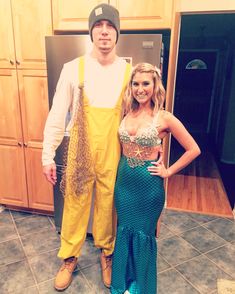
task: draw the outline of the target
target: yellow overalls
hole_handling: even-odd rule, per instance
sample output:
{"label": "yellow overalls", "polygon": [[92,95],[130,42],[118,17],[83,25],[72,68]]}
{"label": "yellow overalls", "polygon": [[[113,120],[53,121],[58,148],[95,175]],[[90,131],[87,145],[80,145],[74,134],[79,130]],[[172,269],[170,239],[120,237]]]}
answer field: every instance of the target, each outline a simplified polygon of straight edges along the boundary
{"label": "yellow overalls", "polygon": [[[88,134],[95,176],[87,185],[88,193],[77,196],[73,195],[69,195],[64,198],[64,208],[61,235],[61,247],[57,257],[64,259],[73,256],[77,257],[81,254],[81,249],[86,237],[87,229],[92,201],[93,190],[95,186],[94,210],[92,231],[94,239],[94,243],[96,247],[104,249],[105,256],[113,253],[116,227],[116,219],[114,209],[113,195],[117,169],[120,156],[120,145],[118,137],[118,128],[121,120],[122,104],[122,99],[127,82],[130,75],[131,66],[127,64],[124,78],[122,91],[115,107],[113,108],[99,108],[90,106],[87,97],[85,97],[84,108],[88,124]],[[81,84],[84,80],[84,57],[79,58],[79,77]]]}

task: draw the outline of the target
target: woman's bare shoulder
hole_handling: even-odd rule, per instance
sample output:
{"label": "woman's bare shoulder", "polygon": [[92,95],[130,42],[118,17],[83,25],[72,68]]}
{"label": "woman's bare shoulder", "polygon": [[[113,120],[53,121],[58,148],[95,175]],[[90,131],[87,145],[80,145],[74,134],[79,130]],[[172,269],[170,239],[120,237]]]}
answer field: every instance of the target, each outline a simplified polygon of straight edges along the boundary
{"label": "woman's bare shoulder", "polygon": [[163,109],[159,111],[159,115],[161,119],[170,119],[175,116],[170,112]]}

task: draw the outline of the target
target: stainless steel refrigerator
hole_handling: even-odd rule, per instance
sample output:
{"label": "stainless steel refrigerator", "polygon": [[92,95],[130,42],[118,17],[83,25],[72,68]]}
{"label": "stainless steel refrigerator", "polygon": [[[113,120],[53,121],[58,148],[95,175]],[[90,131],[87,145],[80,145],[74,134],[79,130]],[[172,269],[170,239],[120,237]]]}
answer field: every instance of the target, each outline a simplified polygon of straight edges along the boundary
{"label": "stainless steel refrigerator", "polygon": [[[51,107],[53,98],[55,91],[57,82],[64,63],[65,63],[79,56],[84,55],[91,46],[90,35],[57,35],[55,36],[50,36],[46,37],[46,53],[47,65],[48,83],[49,105]],[[156,65],[157,67],[162,68],[163,60],[163,53],[162,34],[137,34],[134,33],[130,34],[120,34],[117,46],[117,54],[124,58],[134,66],[136,64],[140,62],[148,62]],[[64,139],[56,152],[55,160],[57,167],[57,183],[54,187],[54,220],[57,231],[60,232],[63,212],[63,206],[64,200],[59,187],[63,165],[63,152],[65,144],[65,141],[69,140],[68,134],[65,133]],[[90,221],[88,227],[88,233],[92,233],[92,223],[93,205],[92,205]]]}

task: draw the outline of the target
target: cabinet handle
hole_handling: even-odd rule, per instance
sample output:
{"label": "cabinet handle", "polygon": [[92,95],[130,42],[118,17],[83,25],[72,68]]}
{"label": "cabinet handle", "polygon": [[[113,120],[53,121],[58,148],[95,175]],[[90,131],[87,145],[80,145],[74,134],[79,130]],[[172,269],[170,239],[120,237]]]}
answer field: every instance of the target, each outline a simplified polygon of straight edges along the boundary
{"label": "cabinet handle", "polygon": [[18,142],[18,146],[22,147],[23,145],[23,143],[22,142]]}
{"label": "cabinet handle", "polygon": [[28,146],[27,143],[23,143],[24,147],[27,147]]}
{"label": "cabinet handle", "polygon": [[14,61],[13,60],[9,60],[10,64],[13,65],[14,65]]}
{"label": "cabinet handle", "polygon": [[16,61],[16,64],[19,65],[20,65],[20,63],[17,59]]}

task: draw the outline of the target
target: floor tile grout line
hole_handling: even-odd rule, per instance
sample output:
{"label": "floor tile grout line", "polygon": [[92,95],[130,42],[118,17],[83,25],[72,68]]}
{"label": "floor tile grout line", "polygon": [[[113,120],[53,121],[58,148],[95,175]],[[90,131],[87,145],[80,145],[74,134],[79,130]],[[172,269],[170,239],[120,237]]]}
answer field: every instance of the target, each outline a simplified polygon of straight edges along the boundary
{"label": "floor tile grout line", "polygon": [[[202,254],[198,256],[196,256],[179,264],[174,265],[170,265],[170,268],[168,268],[158,273],[159,274],[163,273],[170,270],[174,270],[178,272],[185,281],[186,281],[198,291],[199,291],[199,293],[203,294],[203,292],[202,292],[198,289],[196,285],[195,285],[186,278],[177,268],[178,266],[188,262],[189,261],[190,261],[199,257],[200,256],[204,256],[210,260],[211,261],[207,256],[204,255],[206,254]],[[214,262],[213,262],[216,266],[220,268],[223,272],[227,274],[232,278],[231,275],[226,272],[221,268]],[[213,293],[216,289],[213,289],[212,292]]]}
{"label": "floor tile grout line", "polygon": [[[185,231],[179,232],[181,233],[172,232],[168,227],[166,224],[164,224],[172,235],[172,236],[167,237],[159,240],[158,238],[158,241],[167,239],[173,237],[178,237],[182,239],[188,243],[191,247],[195,247],[191,244],[181,236],[183,233],[194,229],[198,227],[202,227],[206,229],[210,232],[217,236],[225,241],[225,244],[222,245],[210,250],[205,252],[201,252],[201,251],[195,248],[195,250],[199,251],[201,253],[199,255],[192,258],[174,266],[172,266],[168,263],[163,256],[159,254],[167,264],[169,264],[169,268],[158,273],[166,272],[165,271],[172,269],[176,270],[180,275],[196,289],[194,284],[190,283],[185,276],[182,275],[175,267],[179,265],[189,261],[193,259],[203,255],[224,272],[230,276],[226,271],[219,266],[218,265],[215,261],[211,260],[206,254],[210,252],[225,246],[232,243],[222,238],[218,235],[205,226],[207,224],[211,222],[217,220],[215,219],[204,223],[199,223],[198,221],[198,226],[189,229]],[[29,234],[21,236],[20,235],[16,226],[15,221],[18,221],[19,219],[14,220],[16,219],[13,218],[12,220],[18,236],[18,237],[14,239],[18,239],[22,242],[21,238],[28,235]],[[92,265],[88,266],[80,269],[79,270],[84,277],[90,286],[90,284],[88,280],[87,280],[86,276],[83,272],[83,270],[92,266]],[[30,257],[26,255],[25,250],[24,253],[29,264],[29,260],[33,258],[34,256]],[[48,219],[50,223],[53,227],[51,216],[47,216],[45,215]],[[44,252],[42,252],[38,255],[43,255],[47,252],[50,252],[56,250],[54,249]],[[36,285],[38,291],[39,291],[38,286],[38,285],[47,282],[45,281],[38,283]],[[33,286],[27,287],[30,288],[35,286],[34,284]],[[215,292],[214,291],[213,289],[210,293],[211,293]],[[20,220],[24,219],[26,218],[20,218]],[[11,240],[7,240],[3,242],[6,242]],[[53,280],[54,279],[50,279],[46,281]],[[12,213],[10,212],[11,217],[12,217]],[[197,222],[194,218],[193,221]],[[22,244],[20,245],[24,248]]]}
{"label": "floor tile grout line", "polygon": [[[40,254],[33,256],[31,256],[27,257],[27,260],[30,268],[33,274],[34,277],[34,273],[30,263],[30,260],[41,255],[45,255],[43,254],[55,251],[58,251],[59,247],[57,248],[55,248],[51,250],[45,252],[41,252]],[[39,293],[40,294],[39,284],[41,284],[50,280],[54,280],[54,278],[43,281],[39,283],[38,284],[37,280],[35,276],[37,291],[38,289]]]}
{"label": "floor tile grout line", "polygon": [[175,269],[174,266],[170,266],[170,267],[161,271],[159,271],[157,272],[157,276],[161,274],[170,270]]}
{"label": "floor tile grout line", "polygon": [[[44,285],[42,284],[52,281],[54,281],[55,277],[52,278],[41,282],[40,282],[37,284],[38,288],[37,288],[39,292],[39,294],[43,292],[40,291],[40,285]],[[54,290],[54,285],[53,288]]]}
{"label": "floor tile grout line", "polygon": [[[17,219],[15,220],[11,213],[11,212],[9,209],[11,216],[12,220],[15,225],[16,230],[17,228],[17,233],[18,233],[20,237],[24,237],[26,236],[35,234],[35,232],[23,234],[23,235],[20,234],[16,224],[16,220],[17,221],[19,220]],[[44,230],[52,228],[54,231],[55,227],[54,229],[53,225],[49,219],[50,218],[46,216],[44,217],[47,217],[48,221],[51,226],[49,227],[44,227],[36,231],[38,232],[36,233],[41,232]],[[36,217],[32,215],[32,216],[24,218],[19,219],[21,221],[23,219],[27,219],[31,217],[33,218]],[[42,216],[44,216],[43,214]]]}
{"label": "floor tile grout line", "polygon": [[57,247],[51,250],[45,251],[41,251],[40,254],[27,255],[28,260],[30,260],[38,256],[45,255],[45,254],[50,252],[54,250],[57,250],[58,251],[60,247]]}
{"label": "floor tile grout line", "polygon": [[[173,235],[177,236],[181,236],[179,235],[182,234],[194,229],[197,228],[201,227],[203,225],[198,225],[194,227],[184,230],[183,230],[179,232],[175,232],[170,229],[166,224],[163,225],[167,226],[167,228],[171,233],[172,231]],[[169,236],[169,238],[171,237],[173,236]]]}
{"label": "floor tile grout line", "polygon": [[164,222],[164,224],[167,228],[167,229],[173,234],[164,238],[157,238],[158,241],[167,239],[175,236],[180,237],[181,237],[181,235],[185,233],[190,231],[191,230],[201,227],[203,226],[201,225],[199,225],[195,227],[189,228],[191,229],[184,230],[180,232],[176,232],[172,231]]}
{"label": "floor tile grout line", "polygon": [[91,285],[88,279],[87,279],[85,274],[84,274],[82,270],[83,269],[79,270],[81,274],[85,280],[91,290],[94,290],[96,292],[93,286],[92,287],[92,283]]}
{"label": "floor tile grout line", "polygon": [[60,247],[56,247],[58,248],[54,248],[52,249],[47,251],[41,252],[39,254],[31,256],[28,256],[28,260],[30,260],[36,257],[38,257],[42,255],[45,255],[45,253],[49,253],[54,251],[58,251]]}
{"label": "floor tile grout line", "polygon": [[[228,241],[223,238],[217,234],[213,232],[213,231],[206,227],[204,227],[205,223],[201,225],[200,226],[194,227],[188,230],[178,233],[174,233],[174,235],[173,236],[169,236],[164,239],[163,238],[159,240],[158,238],[158,241],[163,240],[165,240],[169,238],[175,237],[175,236],[179,237],[185,241],[189,244],[196,250],[199,252],[201,252],[202,254],[205,252],[202,252],[182,237],[182,233],[183,234],[190,231],[191,230],[196,229],[194,228],[202,227],[207,230],[211,233],[217,237],[218,237],[227,243],[226,244],[226,245],[230,243],[230,244],[232,243]],[[206,252],[206,253],[217,249],[224,246],[225,244],[222,245],[217,247]],[[164,225],[166,225],[165,223]]]}
{"label": "floor tile grout line", "polygon": [[235,223],[235,215],[234,218],[226,218],[226,220],[231,221],[229,222]]}
{"label": "floor tile grout line", "polygon": [[167,207],[166,212],[166,217],[169,211],[169,213],[174,212],[177,214],[179,213],[180,214],[183,216],[189,217],[189,218],[198,223],[201,223],[201,221],[199,221],[192,216],[193,214],[197,219],[197,216],[208,217],[214,218],[212,220],[208,220],[208,222],[213,221],[213,220],[223,218],[223,219],[227,217],[222,217],[215,215],[210,215],[203,213],[195,213],[188,211],[184,211],[168,209]]}
{"label": "floor tile grout line", "polygon": [[[39,233],[46,231],[48,229],[52,229],[54,232],[54,228],[46,227],[38,230],[37,230],[36,234]],[[35,232],[31,232],[33,233],[21,234],[23,235],[19,234],[21,238],[23,237],[27,237],[31,235],[35,235]]]}
{"label": "floor tile grout line", "polygon": [[223,271],[221,272],[223,272],[232,278],[234,278],[230,275],[232,274],[230,274],[226,271],[214,261],[207,256],[205,255],[207,254],[202,254],[216,266],[221,270]]}
{"label": "floor tile grout line", "polygon": [[29,261],[28,257],[24,248],[22,240],[17,228],[16,224],[12,215],[11,211],[9,209],[13,222],[14,225],[19,238],[20,243],[25,256],[26,261],[32,274],[33,279],[35,283],[35,285],[38,291],[39,291],[39,289],[37,285],[37,281],[32,268]]}
{"label": "floor tile grout line", "polygon": [[19,221],[32,217],[34,217],[34,215],[32,214],[27,215],[29,216],[26,216],[22,217],[24,216],[15,218],[13,216],[14,221],[16,221],[21,220]]}
{"label": "floor tile grout line", "polygon": [[[157,254],[161,256],[161,258],[165,259],[163,260],[165,261],[172,267],[176,267],[178,266],[186,263],[201,256],[205,256],[207,258],[211,261],[212,261],[211,259],[207,257],[206,254],[214,250],[216,249],[211,250],[206,252],[197,251],[200,253],[200,254],[196,256],[193,256],[193,257],[186,260],[180,263],[174,264],[176,265],[171,265],[164,256],[159,253]],[[227,245],[224,244],[223,246],[217,247],[217,249]],[[214,261],[213,263],[217,266],[218,266]]]}
{"label": "floor tile grout line", "polygon": [[[168,264],[170,268],[171,267],[173,266],[159,253],[157,253],[157,257],[159,256],[164,260],[164,262]],[[158,258],[157,258],[157,262],[158,262]]]}
{"label": "floor tile grout line", "polygon": [[4,268],[3,267],[11,265],[19,262],[26,261],[27,261],[26,258],[26,257],[23,258],[16,261],[11,262],[1,265],[0,264],[0,268]]}
{"label": "floor tile grout line", "polygon": [[[202,254],[205,254],[213,251],[225,246],[229,244],[230,243],[222,238],[221,239],[226,242],[224,243],[223,244],[218,246],[219,247],[214,247],[214,248],[207,251],[203,252],[202,251],[198,249],[188,241],[181,236],[178,237],[180,237],[185,241],[190,244],[193,248]],[[219,236],[217,235],[217,237],[221,237]]]}
{"label": "floor tile grout line", "polygon": [[16,210],[8,208],[5,209],[7,209],[13,213],[13,212],[20,213],[24,213],[27,215],[23,216],[16,217],[16,220],[26,218],[31,216],[35,216],[35,217],[39,216],[48,217],[53,217],[53,214],[46,213],[34,211],[20,210]]}
{"label": "floor tile grout line", "polygon": [[207,254],[221,248],[230,244],[230,242],[226,241],[224,244],[220,245],[219,246],[209,250],[205,252],[201,252],[204,254]]}
{"label": "floor tile grout line", "polygon": [[195,285],[189,280],[176,268],[174,268],[176,272],[178,272],[185,281],[186,281],[194,288],[201,294],[203,294],[199,289],[199,287],[198,289],[196,285]]}
{"label": "floor tile grout line", "polygon": [[[217,263],[212,260],[206,255],[208,253],[206,252],[207,253],[202,253],[199,255],[189,259],[181,263],[175,265],[171,265],[171,267],[177,270],[176,267],[177,267],[190,261],[192,261],[192,260],[197,258],[203,256],[207,258],[209,260],[216,266],[221,270],[232,278],[234,278],[230,275],[232,274],[230,274],[220,267]],[[167,269],[163,271],[169,270]]]}
{"label": "floor tile grout line", "polygon": [[[178,266],[193,260],[194,259],[198,258],[200,256],[205,256],[207,258],[214,264],[224,272],[230,276],[231,276],[230,274],[221,267],[214,261],[209,258],[206,254],[207,254],[213,251],[228,245],[229,244],[230,244],[227,240],[226,243],[222,245],[210,250],[205,252],[201,252],[201,251],[195,248],[200,254],[191,258],[188,259],[180,263],[175,265],[171,265],[165,257],[159,253],[158,253],[164,260],[168,265],[169,263],[170,268],[174,268]],[[169,270],[169,268],[167,269],[160,272],[162,272],[168,270]],[[189,243],[193,248],[195,247],[193,245]],[[185,241],[187,242],[186,239]]]}
{"label": "floor tile grout line", "polygon": [[[188,230],[181,232],[179,236],[182,236],[182,234],[187,233],[198,228],[203,227],[201,224],[200,226],[194,227]],[[208,231],[210,231],[209,229]]]}
{"label": "floor tile grout line", "polygon": [[[54,221],[52,221],[50,216],[48,216],[48,218],[49,222],[53,225],[52,226],[56,231],[56,225],[55,227]],[[58,232],[57,233],[58,235]]]}
{"label": "floor tile grout line", "polygon": [[[181,263],[174,265],[172,265],[163,257],[164,256],[158,253],[162,258],[164,258],[164,261],[168,262],[166,263],[168,264],[172,267],[174,267],[187,262],[192,260],[193,259],[198,257],[202,255],[203,254],[200,250],[195,247],[181,236],[177,234],[173,234],[175,235],[169,237],[169,238],[176,237],[180,238],[180,239],[189,244],[189,246],[193,248],[193,249],[199,253],[199,255],[193,257],[188,259],[185,261]],[[168,238],[164,239],[165,240]]]}
{"label": "floor tile grout line", "polygon": [[[39,284],[37,280],[32,267],[30,263],[30,260],[34,258],[36,256],[44,255],[45,253],[53,251],[53,250],[52,250],[45,252],[41,252],[40,254],[30,257],[27,256],[27,261],[29,265],[29,266],[34,278],[38,292],[40,293]],[[58,248],[54,249],[54,250],[58,250]]]}
{"label": "floor tile grout line", "polygon": [[199,216],[212,217],[213,219],[206,221],[209,222],[214,221],[220,219],[224,219],[228,220],[232,222],[234,222],[235,219],[227,217],[227,216],[210,215],[209,213],[209,215],[205,213],[196,213],[189,211],[183,211],[175,209],[166,208],[167,211],[173,212],[177,212],[192,219],[192,220],[197,222],[200,223],[201,223],[201,222],[194,218],[191,214],[193,214],[195,216]]}
{"label": "floor tile grout line", "polygon": [[91,267],[99,263],[99,261],[97,261],[97,262],[93,264],[89,264],[85,266],[81,267],[80,266],[78,261],[78,270],[83,270]]}
{"label": "floor tile grout line", "polygon": [[[198,288],[183,275],[176,267],[177,266],[179,265],[174,266],[170,266],[170,268],[168,268],[160,272],[157,273],[160,274],[166,272],[170,270],[174,270],[179,273],[182,278],[194,288],[201,294],[201,293]],[[188,261],[183,262],[182,264],[186,262]]]}
{"label": "floor tile grout line", "polygon": [[[35,218],[38,216],[48,216],[46,215],[37,213],[27,212],[27,214],[28,215],[24,216],[19,217],[21,216],[14,218],[13,214],[12,216],[14,220],[15,221],[25,219],[32,217]],[[12,212],[23,212],[25,211],[20,211],[10,210],[9,208],[9,210],[11,213],[12,215]]]}
{"label": "floor tile grout line", "polygon": [[18,235],[16,236],[2,241],[0,241],[0,244],[10,241],[14,240],[19,239]]}
{"label": "floor tile grout line", "polygon": [[181,265],[193,260],[203,255],[203,253],[202,253],[198,255],[190,258],[186,260],[176,264],[172,265],[170,263],[171,267],[173,267],[174,268]]}
{"label": "floor tile grout line", "polygon": [[[213,219],[206,221],[206,223],[209,223],[216,220],[220,218],[221,217],[213,216]],[[195,221],[201,225],[205,223],[203,222],[201,222],[197,220],[191,216],[189,215],[190,218],[194,221]],[[205,216],[207,216],[206,214]]]}
{"label": "floor tile grout line", "polygon": [[180,235],[176,235],[176,236],[185,242],[193,249],[199,253],[200,256],[203,252],[202,252],[198,249],[192,244],[186,240],[181,236]]}
{"label": "floor tile grout line", "polygon": [[225,241],[229,243],[233,242],[231,241],[229,241],[225,239],[216,233],[214,232],[210,229],[204,226],[203,227],[208,230],[213,234],[218,237],[219,237]]}
{"label": "floor tile grout line", "polygon": [[210,261],[211,262],[215,265],[221,270],[228,275],[233,279],[235,279],[235,277],[234,277],[229,273],[228,273],[226,269],[224,269],[217,263],[205,254],[204,254],[206,258],[208,258]]}

